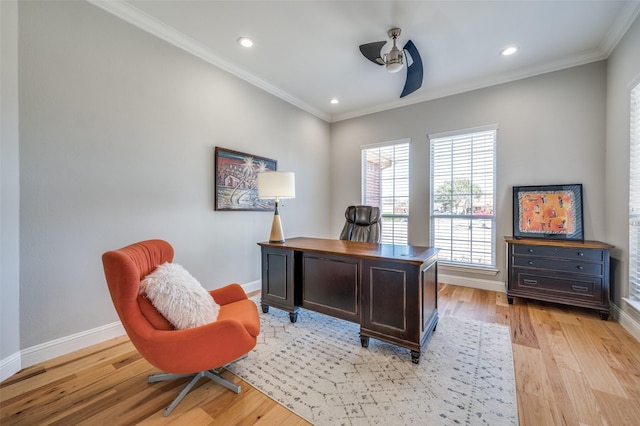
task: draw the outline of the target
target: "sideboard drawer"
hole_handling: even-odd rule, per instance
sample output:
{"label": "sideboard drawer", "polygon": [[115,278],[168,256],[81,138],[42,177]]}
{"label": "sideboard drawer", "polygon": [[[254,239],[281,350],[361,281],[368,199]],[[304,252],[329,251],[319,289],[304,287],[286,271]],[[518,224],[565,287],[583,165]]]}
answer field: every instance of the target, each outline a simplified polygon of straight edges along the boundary
{"label": "sideboard drawer", "polygon": [[586,276],[582,277],[571,274],[555,274],[551,273],[547,274],[540,272],[532,272],[525,269],[517,268],[512,268],[512,275],[513,289],[537,295],[544,294],[552,296],[567,298],[573,300],[582,300],[600,303],[603,301],[603,292],[602,290],[603,282],[602,278]]}
{"label": "sideboard drawer", "polygon": [[605,255],[604,250],[563,247],[558,247],[538,245],[512,245],[512,253],[515,255],[535,256],[546,257],[560,258],[572,260],[582,260],[602,262]]}
{"label": "sideboard drawer", "polygon": [[515,267],[525,267],[577,273],[595,275],[603,275],[604,264],[600,263],[577,262],[564,260],[558,260],[545,258],[523,257],[518,257],[514,256],[511,264]]}

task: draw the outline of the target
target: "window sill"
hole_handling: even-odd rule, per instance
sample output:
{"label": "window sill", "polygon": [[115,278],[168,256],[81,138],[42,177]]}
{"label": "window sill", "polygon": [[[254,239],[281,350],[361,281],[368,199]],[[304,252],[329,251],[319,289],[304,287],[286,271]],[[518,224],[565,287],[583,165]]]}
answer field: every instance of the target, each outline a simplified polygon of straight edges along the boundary
{"label": "window sill", "polygon": [[491,268],[486,268],[467,266],[449,264],[438,261],[438,270],[441,271],[464,272],[477,274],[482,275],[496,276],[500,271],[499,269]]}
{"label": "window sill", "polygon": [[627,298],[622,298],[625,302],[639,313],[640,313],[640,301],[634,300]]}

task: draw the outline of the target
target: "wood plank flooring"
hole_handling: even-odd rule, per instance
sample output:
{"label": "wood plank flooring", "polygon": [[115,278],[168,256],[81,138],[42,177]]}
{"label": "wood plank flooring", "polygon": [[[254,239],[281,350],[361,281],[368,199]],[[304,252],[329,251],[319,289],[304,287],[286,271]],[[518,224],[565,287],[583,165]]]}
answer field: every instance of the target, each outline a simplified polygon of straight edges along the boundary
{"label": "wood plank flooring", "polygon": [[[508,305],[505,294],[495,292],[441,284],[439,288],[439,312],[441,316],[451,315],[510,326],[514,358],[519,420],[520,425],[640,425],[640,344],[615,321],[600,321],[597,312],[516,298],[513,305]],[[201,380],[167,419],[162,416],[162,411],[176,395],[187,380],[147,384],[146,376],[158,372],[140,356],[127,338],[123,336],[25,369],[0,384],[0,425],[132,425],[309,425],[306,421],[228,372],[223,375],[242,386],[241,394],[237,395],[210,381]]]}

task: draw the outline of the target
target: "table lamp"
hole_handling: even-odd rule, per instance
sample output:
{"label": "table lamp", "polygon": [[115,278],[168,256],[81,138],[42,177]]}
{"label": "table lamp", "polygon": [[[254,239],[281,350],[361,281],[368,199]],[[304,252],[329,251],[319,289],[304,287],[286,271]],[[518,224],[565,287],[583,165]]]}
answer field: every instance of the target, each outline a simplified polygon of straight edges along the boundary
{"label": "table lamp", "polygon": [[278,204],[280,199],[291,198],[295,198],[295,174],[292,172],[281,172],[274,171],[270,172],[265,172],[257,174],[258,192],[258,197],[262,199],[275,199],[275,210],[269,242],[274,243],[285,243],[282,226],[278,210]]}

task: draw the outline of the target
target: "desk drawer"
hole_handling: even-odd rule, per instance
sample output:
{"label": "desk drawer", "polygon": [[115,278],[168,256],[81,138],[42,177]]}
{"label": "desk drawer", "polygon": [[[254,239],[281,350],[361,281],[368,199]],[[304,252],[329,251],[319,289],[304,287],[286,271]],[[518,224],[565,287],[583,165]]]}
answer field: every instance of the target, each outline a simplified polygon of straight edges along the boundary
{"label": "desk drawer", "polygon": [[597,303],[603,303],[603,280],[598,277],[581,277],[573,274],[533,273],[524,269],[517,268],[513,268],[511,277],[512,283],[512,289],[521,293],[528,293],[534,295],[543,295],[559,297],[575,300],[590,301]]}
{"label": "desk drawer", "polygon": [[564,260],[557,260],[544,258],[528,257],[513,256],[512,261],[513,267],[544,269],[556,271],[568,272],[601,276],[604,272],[604,265],[601,263],[594,263],[574,261]]}
{"label": "desk drawer", "polygon": [[604,260],[605,255],[604,250],[594,249],[587,249],[568,247],[558,247],[539,245],[512,245],[512,253],[515,255],[521,255],[541,257],[546,257],[559,258],[573,260],[583,260],[600,262]]}

